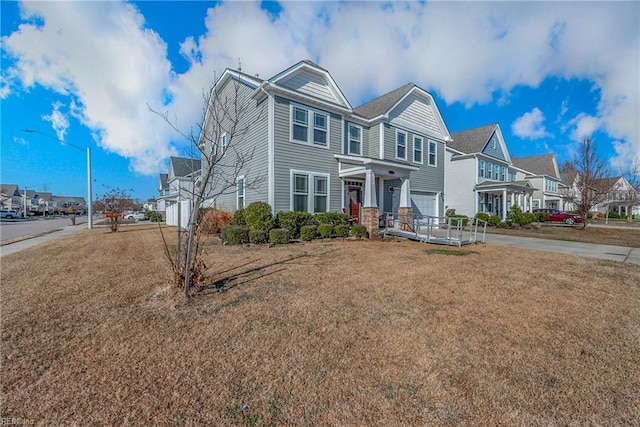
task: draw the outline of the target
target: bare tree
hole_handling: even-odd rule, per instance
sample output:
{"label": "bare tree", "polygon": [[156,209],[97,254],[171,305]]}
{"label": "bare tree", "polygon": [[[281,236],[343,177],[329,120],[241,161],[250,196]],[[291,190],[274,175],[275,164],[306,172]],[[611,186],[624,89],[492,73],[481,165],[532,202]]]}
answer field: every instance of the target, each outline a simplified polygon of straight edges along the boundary
{"label": "bare tree", "polygon": [[162,117],[171,127],[188,140],[194,153],[198,153],[203,161],[200,175],[194,178],[192,188],[186,190],[192,203],[185,239],[180,238],[183,231],[178,226],[178,243],[175,255],[170,252],[165,240],[165,252],[170,264],[175,284],[184,288],[185,297],[189,297],[193,286],[203,282],[206,268],[200,248],[202,234],[198,228],[200,208],[214,206],[219,196],[235,192],[238,179],[241,175],[245,176],[243,183],[245,189],[255,188],[265,179],[264,174],[250,174],[249,167],[255,151],[255,144],[249,144],[248,136],[252,128],[260,118],[266,105],[257,106],[256,101],[251,98],[252,89],[240,82],[241,73],[227,70],[204,97],[203,120],[196,125],[196,131],[182,132],[166,113],[161,113],[149,107],[151,111]]}
{"label": "bare tree", "polygon": [[563,196],[567,200],[573,203],[579,212],[583,220],[583,230],[587,226],[588,214],[591,209],[601,203],[605,202],[609,196],[610,189],[606,179],[608,177],[609,171],[605,161],[599,157],[597,150],[597,146],[592,139],[585,139],[579,145],[577,154],[573,157],[572,161],[567,164],[563,165],[563,172],[573,174],[573,185],[569,187]]}
{"label": "bare tree", "polygon": [[98,197],[98,202],[104,206],[104,216],[109,219],[110,228],[112,232],[117,232],[119,225],[119,219],[123,217],[124,211],[130,209],[134,206],[134,203],[130,196],[131,190],[123,190],[119,188],[115,188],[107,187],[108,189],[106,193],[100,197]]}

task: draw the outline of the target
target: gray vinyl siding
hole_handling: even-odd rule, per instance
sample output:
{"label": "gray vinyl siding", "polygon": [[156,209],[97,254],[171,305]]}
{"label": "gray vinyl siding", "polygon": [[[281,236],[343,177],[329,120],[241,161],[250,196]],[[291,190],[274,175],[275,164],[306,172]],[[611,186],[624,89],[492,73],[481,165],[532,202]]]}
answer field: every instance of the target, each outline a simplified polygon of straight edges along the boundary
{"label": "gray vinyl siding", "polygon": [[280,82],[281,85],[295,91],[309,95],[327,101],[337,103],[341,103],[341,102],[322,76],[308,71],[302,71],[297,73],[296,73],[286,80]]}
{"label": "gray vinyl siding", "polygon": [[364,128],[364,133],[366,136],[366,143],[363,150],[363,155],[366,157],[375,158],[379,158],[379,148],[380,136],[379,132],[380,126],[384,125],[382,123],[369,128]]}
{"label": "gray vinyl siding", "polygon": [[[250,99],[253,89],[242,84],[239,94],[239,98],[246,102],[247,112],[243,115],[237,128],[242,129],[248,126],[246,134],[242,135],[238,131],[234,136],[227,130],[229,142],[226,154],[215,167],[214,174],[212,195],[220,192],[223,187],[228,187],[223,193],[218,195],[213,202],[218,208],[230,211],[235,211],[237,204],[237,192],[234,177],[234,166],[238,156],[243,156],[246,160],[239,174],[245,176],[245,206],[254,201],[267,201],[268,187],[267,175],[268,165],[268,101],[264,100],[258,105],[255,100]],[[223,89],[221,98],[234,96],[233,83],[229,82]],[[229,122],[222,124],[225,128],[229,126]],[[233,181],[233,185],[229,186],[229,181]],[[216,140],[221,135],[215,135]],[[205,161],[202,168],[206,167]],[[210,153],[210,146],[207,151]]]}
{"label": "gray vinyl siding", "polygon": [[405,99],[393,109],[389,116],[389,120],[392,120],[397,117],[411,123],[418,123],[436,134],[441,134],[441,130],[436,119],[436,115],[433,110],[433,105],[427,104],[422,97],[419,97],[414,93],[405,98]]}
{"label": "gray vinyl siding", "polygon": [[362,150],[361,157],[370,157],[369,152],[369,145],[370,137],[368,128],[359,124],[351,122],[345,121],[344,124],[344,132],[343,139],[344,145],[342,153],[346,155],[354,155],[349,153],[348,149],[349,143],[349,125],[352,124],[360,127],[362,131],[361,133],[362,137],[362,141],[361,142],[362,146]]}
{"label": "gray vinyl siding", "polygon": [[315,146],[296,143],[290,141],[290,101],[276,96],[275,101],[274,144],[275,162],[275,204],[274,209],[276,213],[280,211],[289,211],[291,206],[291,170],[315,173],[329,174],[329,211],[338,211],[342,208],[341,203],[342,182],[339,176],[338,163],[333,154],[342,154],[343,130],[342,119],[340,115],[327,112],[329,116],[329,148]]}

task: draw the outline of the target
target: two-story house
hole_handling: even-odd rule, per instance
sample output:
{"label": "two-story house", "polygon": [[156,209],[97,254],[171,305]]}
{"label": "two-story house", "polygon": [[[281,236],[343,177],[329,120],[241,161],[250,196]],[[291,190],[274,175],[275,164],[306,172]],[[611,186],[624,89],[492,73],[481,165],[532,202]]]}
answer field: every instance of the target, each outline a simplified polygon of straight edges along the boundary
{"label": "two-story house", "polygon": [[519,205],[524,212],[532,209],[532,196],[535,190],[527,179],[517,179],[518,170],[513,164],[498,123],[488,125],[457,132],[451,134],[452,141],[446,145],[446,171],[445,202],[447,209],[454,209],[456,213],[472,217],[479,212],[497,215],[506,221],[506,215],[513,205]]}
{"label": "two-story house", "polygon": [[[302,61],[266,80],[227,69],[214,86],[199,143],[205,153],[203,171],[207,171],[207,158],[214,158],[216,171],[210,181],[212,198],[208,203],[229,210],[235,210],[255,201],[267,201],[275,213],[282,211],[305,211],[310,212],[345,211],[353,221],[366,225],[372,235],[377,232],[380,214],[391,212],[407,215],[443,215],[442,195],[444,188],[444,148],[450,136],[433,98],[429,93],[413,84],[408,84],[354,109],[327,70],[310,61]],[[244,117],[238,118],[224,113],[233,102],[235,111],[241,111]],[[234,171],[225,178],[224,171]]]}
{"label": "two-story house", "polygon": [[165,215],[166,223],[169,225],[186,227],[192,207],[194,184],[200,175],[201,165],[201,160],[197,159],[174,157],[170,157],[169,170],[165,177],[161,173],[160,178],[161,186],[166,182],[166,187],[161,187],[161,195],[157,198],[164,206],[166,210]]}
{"label": "two-story house", "polygon": [[535,189],[532,196],[532,208],[550,208],[564,210],[564,205],[561,193],[562,182],[561,182],[559,169],[556,158],[554,153],[543,154],[512,159],[513,166],[519,168],[517,179],[528,180]]}

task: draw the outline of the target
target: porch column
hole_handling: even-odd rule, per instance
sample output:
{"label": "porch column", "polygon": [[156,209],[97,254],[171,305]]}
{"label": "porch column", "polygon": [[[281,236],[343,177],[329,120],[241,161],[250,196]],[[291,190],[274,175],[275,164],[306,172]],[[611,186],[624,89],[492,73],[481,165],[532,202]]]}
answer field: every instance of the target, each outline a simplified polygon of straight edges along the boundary
{"label": "porch column", "polygon": [[513,191],[511,194],[511,206],[513,207],[515,203],[515,194]]}
{"label": "porch column", "polygon": [[378,235],[379,227],[379,210],[377,204],[376,198],[375,175],[373,171],[368,169],[365,173],[364,200],[362,216],[362,223],[367,229],[370,238],[376,237]]}
{"label": "porch column", "polygon": [[502,192],[502,205],[503,221],[506,220],[507,214],[507,192],[508,191],[504,190]]}
{"label": "porch column", "polygon": [[413,210],[411,205],[410,186],[410,180],[406,177],[402,182],[400,198],[400,202],[398,210],[398,219],[401,229],[406,230],[412,230],[413,226]]}

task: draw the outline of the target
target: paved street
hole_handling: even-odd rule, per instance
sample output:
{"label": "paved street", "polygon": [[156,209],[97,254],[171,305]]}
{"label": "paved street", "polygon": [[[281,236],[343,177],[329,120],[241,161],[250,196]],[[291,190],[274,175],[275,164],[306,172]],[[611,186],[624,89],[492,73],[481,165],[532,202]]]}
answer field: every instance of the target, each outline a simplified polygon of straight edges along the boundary
{"label": "paved street", "polygon": [[[71,220],[67,217],[59,217],[59,218],[43,220],[2,220],[0,223],[0,242],[4,243],[10,241],[23,237],[37,235],[64,228],[71,225]],[[76,224],[86,224],[88,216],[78,216],[76,219]]]}

